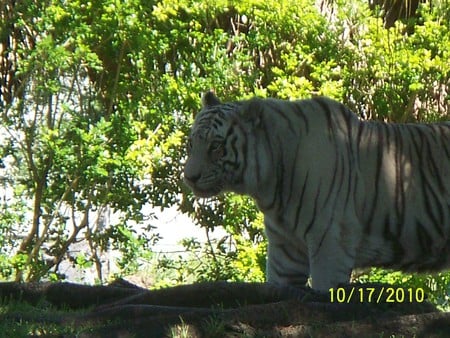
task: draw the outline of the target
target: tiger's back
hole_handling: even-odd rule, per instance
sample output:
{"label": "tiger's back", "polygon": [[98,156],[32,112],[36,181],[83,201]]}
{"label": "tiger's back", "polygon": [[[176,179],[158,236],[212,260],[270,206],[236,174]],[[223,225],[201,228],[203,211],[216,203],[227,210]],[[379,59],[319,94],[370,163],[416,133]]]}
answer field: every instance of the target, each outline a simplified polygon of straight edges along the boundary
{"label": "tiger's back", "polygon": [[450,152],[450,123],[422,124],[391,124],[372,122],[361,122],[356,138],[359,156],[361,175],[364,186],[364,201],[359,208],[361,221],[364,225],[364,238],[359,249],[360,254],[357,260],[358,266],[379,266],[407,271],[433,271],[450,268]]}
{"label": "tiger's back", "polygon": [[305,284],[311,275],[313,289],[324,290],[348,282],[351,271],[354,267],[381,266],[410,271],[438,270],[450,267],[450,123],[432,124],[391,124],[361,121],[343,105],[330,99],[320,98],[292,102],[272,99],[254,99],[223,104],[212,94],[208,94],[204,99],[204,108],[197,117],[190,136],[189,156],[185,168],[185,181],[198,196],[208,197],[228,190],[252,196],[264,214],[266,234],[268,238],[267,280],[272,283],[294,285]]}

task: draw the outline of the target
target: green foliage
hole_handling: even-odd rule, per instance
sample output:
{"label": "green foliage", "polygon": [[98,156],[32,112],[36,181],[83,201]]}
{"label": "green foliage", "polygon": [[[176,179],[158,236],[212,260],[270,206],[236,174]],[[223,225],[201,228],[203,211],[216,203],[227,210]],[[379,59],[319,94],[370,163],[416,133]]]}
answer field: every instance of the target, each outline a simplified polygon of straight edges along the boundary
{"label": "green foliage", "polygon": [[[151,249],[158,235],[152,233],[151,219],[145,219],[141,209],[147,204],[163,208],[178,204],[209,236],[214,228],[223,227],[228,235],[204,244],[192,238],[183,242],[190,255],[161,259],[159,272],[165,272],[160,284],[198,280],[264,280],[266,246],[261,215],[249,197],[226,195],[206,202],[195,200],[181,180],[185,151],[184,142],[195,113],[200,108],[200,92],[213,88],[224,101],[259,95],[291,99],[323,94],[342,101],[363,117],[392,121],[428,121],[449,118],[450,51],[449,4],[445,1],[421,4],[417,16],[385,30],[378,8],[370,9],[367,2],[333,2],[332,8],[317,9],[315,1],[207,1],[187,0],[167,1],[71,1],[55,0],[14,2],[7,0],[8,5],[0,8],[0,71],[2,79],[0,163],[4,197],[0,203],[0,274],[3,279],[30,280],[65,278],[60,269],[61,260],[67,259],[81,268],[95,266],[102,282],[102,253],[111,249],[119,251],[118,263],[123,274],[139,269],[141,260],[152,258]],[[71,251],[71,246],[84,240],[89,248],[81,253]],[[107,212],[118,216],[105,224],[101,220]],[[442,290],[449,282],[446,276],[437,288]],[[417,277],[417,286],[430,282]]]}
{"label": "green foliage", "polygon": [[[98,278],[102,280],[101,253],[117,240],[121,243],[115,246],[126,252],[132,266],[145,248],[142,243],[152,243],[150,233],[138,235],[132,232],[132,225],[143,220],[141,210],[147,199],[146,187],[141,183],[142,164],[136,162],[128,153],[131,146],[140,136],[135,127],[137,116],[136,107],[130,104],[129,96],[130,88],[126,78],[128,64],[119,53],[117,60],[110,53],[106,59],[104,52],[123,42],[121,34],[128,34],[130,22],[123,26],[123,30],[114,30],[111,20],[122,20],[122,11],[112,15],[102,15],[94,19],[93,13],[111,10],[115,2],[104,8],[100,2],[95,7],[89,2],[72,2],[68,5],[58,1],[46,1],[43,7],[17,8],[13,3],[2,9],[2,17],[15,17],[16,21],[1,29],[10,29],[10,44],[2,58],[15,60],[16,77],[21,80],[20,91],[11,92],[13,99],[4,106],[1,133],[10,137],[4,139],[1,144],[6,179],[4,185],[5,199],[2,207],[9,211],[1,220],[0,226],[9,236],[1,237],[3,250],[1,258],[3,278],[13,278],[17,280],[38,280],[42,278],[65,278],[58,270],[63,259],[67,259],[80,267],[95,263],[98,271]],[[83,261],[77,253],[72,254],[69,248],[84,237],[88,248]],[[120,214],[120,223],[102,224],[102,218],[107,212]],[[108,237],[116,226],[122,230],[121,236]],[[124,271],[129,271],[128,264],[119,264]],[[13,208],[22,205],[22,210]]]}
{"label": "green foliage", "polygon": [[411,288],[415,290],[419,289],[423,290],[427,300],[437,305],[444,311],[448,311],[450,307],[450,273],[439,273],[432,275],[423,274],[417,275],[411,275],[398,272],[387,271],[379,268],[373,268],[369,271],[356,279],[360,282],[364,282],[375,281],[379,282],[399,285],[406,289]]}
{"label": "green foliage", "polygon": [[366,10],[362,11],[362,16],[352,16],[347,19],[351,22],[352,30],[346,45],[345,66],[345,90],[347,99],[354,108],[364,113],[368,117],[399,122],[414,121],[429,121],[441,118],[448,119],[449,113],[447,88],[450,77],[449,68],[447,63],[449,52],[449,23],[435,9],[431,10],[428,4],[423,4],[413,32],[408,34],[406,25],[398,21],[395,27],[385,30],[380,27],[380,19],[374,17]]}

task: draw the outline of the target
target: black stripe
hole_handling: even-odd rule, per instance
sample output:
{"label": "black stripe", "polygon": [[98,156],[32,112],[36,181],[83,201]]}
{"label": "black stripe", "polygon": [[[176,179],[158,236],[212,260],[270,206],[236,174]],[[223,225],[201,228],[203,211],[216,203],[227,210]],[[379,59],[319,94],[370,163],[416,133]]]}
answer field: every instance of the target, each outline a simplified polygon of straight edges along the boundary
{"label": "black stripe", "polygon": [[284,155],[285,155],[283,147],[283,142],[278,137],[278,142],[279,150],[278,148],[279,156],[279,157],[277,169],[277,185],[276,194],[274,195],[278,195],[278,210],[283,210],[284,205],[283,202],[284,191],[285,174],[285,160]]}
{"label": "black stripe", "polygon": [[[436,158],[441,154],[436,154],[433,150],[429,141],[428,139],[426,143],[427,149],[427,153],[428,157],[426,162],[430,168],[431,173],[430,173],[432,178],[438,180],[437,185],[438,189],[443,193],[444,192],[443,188],[444,188],[446,184],[447,183],[443,181],[443,173],[441,173],[437,163],[436,164],[436,160],[441,160],[441,158]],[[436,144],[437,146],[437,140],[434,140]],[[435,180],[431,182],[436,183]],[[433,135],[436,136],[438,135]]]}
{"label": "black stripe", "polygon": [[330,198],[333,191],[335,187],[337,177],[339,176],[341,179],[341,183],[344,175],[339,175],[338,173],[342,168],[343,167],[339,165],[339,162],[340,156],[336,156],[336,161],[331,162],[336,165],[335,166],[334,170],[332,170],[332,178],[330,186],[329,184],[329,189],[326,195],[325,200],[325,204],[327,203]]}
{"label": "black stripe", "polygon": [[319,252],[322,246],[324,240],[327,234],[333,225],[333,220],[331,219],[328,223],[326,230],[323,233],[316,251],[313,255],[314,256],[316,256]]}
{"label": "black stripe", "polygon": [[[431,219],[431,222],[435,229],[439,234],[441,236],[445,236],[442,228],[440,227],[444,225],[444,215],[445,211],[443,210],[443,206],[440,200],[441,196],[436,194],[433,189],[429,188],[425,183],[423,179],[422,189],[424,194],[425,210],[424,210],[429,218]],[[439,216],[435,215],[433,211],[434,207],[438,209]]]}
{"label": "black stripe", "polygon": [[[341,158],[340,162],[336,161],[336,167],[335,171],[337,172],[338,168],[342,169],[341,170],[341,174],[340,177],[339,184],[336,189],[337,191],[337,195],[341,198],[343,192],[342,191],[345,181],[346,177],[350,182],[349,176],[348,178],[349,173],[346,169],[343,163],[344,161],[342,158],[343,155],[341,151],[340,154],[342,156],[337,157],[337,159]],[[349,190],[348,192],[347,190],[347,200],[348,198]],[[343,203],[346,204],[347,202]],[[324,204],[323,208],[325,206]]]}
{"label": "black stripe", "polygon": [[[257,186],[259,186],[261,181],[261,171],[259,159],[260,156],[257,155],[259,155],[257,149],[258,149],[258,145],[255,139],[253,146],[254,146],[253,151],[254,161],[255,165],[256,175]],[[248,153],[249,149],[248,150],[249,147],[247,143],[247,137],[246,139],[246,144],[245,142],[246,148],[245,146],[246,152],[246,160],[249,155]],[[267,143],[267,138],[266,141]]]}
{"label": "black stripe", "polygon": [[438,126],[441,137],[440,137],[442,144],[442,148],[444,151],[448,159],[449,157],[450,159],[450,123],[446,124],[441,124]]}
{"label": "black stripe", "polygon": [[431,252],[431,246],[434,242],[433,239],[428,232],[426,227],[418,221],[416,219],[416,234],[420,247],[422,255],[423,254],[430,254]]}
{"label": "black stripe", "polygon": [[248,152],[248,139],[246,133],[243,131],[241,126],[239,124],[238,128],[239,128],[242,139],[242,143],[241,148],[240,150],[243,157],[242,162],[243,160],[242,168],[240,174],[240,178],[241,184],[244,180],[244,175],[247,170],[249,161]]}
{"label": "black stripe", "polygon": [[382,123],[378,124],[378,125],[380,129],[383,129],[383,133],[384,131],[386,136],[385,138],[385,142],[384,144],[386,148],[386,150],[391,150],[389,149],[390,147],[392,142],[390,138],[390,134],[391,126],[395,125],[394,124]]}
{"label": "black stripe", "polygon": [[[440,222],[432,215],[431,211],[434,205],[431,201],[431,197],[428,192],[429,191],[427,181],[428,174],[425,170],[425,166],[422,162],[424,161],[420,161],[416,164],[419,175],[421,185],[422,197],[425,204],[425,209],[424,211],[429,218],[432,219],[432,224],[435,230],[440,236],[444,236],[443,230],[440,225],[444,223],[443,219],[445,212],[442,208],[441,213],[442,222]],[[414,147],[415,152],[414,156],[419,159],[423,157],[426,158],[423,151],[424,147],[424,138],[422,134],[422,130],[418,127],[416,128],[410,128],[411,140]],[[433,193],[432,192],[432,196],[436,198],[436,206],[443,208],[443,207],[439,200],[441,198]]]}
{"label": "black stripe", "polygon": [[306,134],[308,134],[310,129],[309,128],[309,121],[302,108],[303,102],[304,101],[296,101],[295,104],[295,113],[303,120],[303,124],[305,128]]}
{"label": "black stripe", "polygon": [[355,180],[356,180],[356,176],[354,172],[358,163],[358,150],[359,149],[355,148],[353,129],[353,119],[356,118],[355,114],[342,104],[343,113],[345,118],[347,129],[346,131],[347,139],[346,138],[347,143],[346,145],[348,166],[347,169],[349,173],[348,174],[349,178],[347,195],[346,200],[345,207],[347,207],[350,197],[351,191],[356,189]]}
{"label": "black stripe", "polygon": [[375,176],[374,185],[375,183],[374,191],[374,195],[371,200],[371,209],[369,213],[369,217],[367,221],[367,224],[365,229],[366,233],[371,233],[371,228],[373,221],[378,201],[379,189],[379,185],[381,172],[381,168],[384,148],[384,138],[382,129],[378,128],[378,124],[374,127],[377,127],[378,140],[377,149],[376,171]]}
{"label": "black stripe", "polygon": [[345,106],[342,104],[340,104],[341,115],[344,117],[344,120],[346,124],[347,129],[346,127],[347,135],[349,136],[349,140],[353,137],[352,132],[352,121],[355,117],[356,119],[356,115]]}
{"label": "black stripe", "polygon": [[317,216],[318,203],[318,199],[320,194],[320,189],[322,181],[320,181],[318,190],[315,197],[314,202],[314,207],[312,215],[312,218],[308,226],[307,226],[303,235],[303,239],[307,240],[306,239],[306,237],[308,233],[311,229]]}
{"label": "black stripe", "polygon": [[325,115],[325,116],[327,123],[328,132],[328,136],[330,140],[335,139],[335,133],[332,121],[332,115],[330,107],[324,100],[323,98],[314,98],[313,100],[321,107]]}
{"label": "black stripe", "polygon": [[[302,259],[300,258],[305,258],[303,259],[304,261],[306,257],[298,252],[297,250],[293,250],[289,249],[286,245],[282,244],[278,245],[276,245],[275,248],[279,250],[288,260],[295,263],[296,264],[302,263]],[[285,261],[284,258],[283,261]]]}
{"label": "black stripe", "polygon": [[[422,191],[424,195],[425,211],[427,215],[431,220],[434,227],[439,234],[443,237],[443,229],[441,229],[440,224],[443,225],[445,212],[440,201],[441,197],[433,188],[434,182],[429,176],[431,171],[434,171],[433,175],[433,179],[439,177],[436,167],[434,167],[435,164],[430,155],[433,154],[430,144],[427,139],[427,135],[421,127],[416,129],[419,133],[421,144],[421,149],[425,150],[418,157],[420,160],[422,154],[428,161],[419,161],[419,170],[422,186]],[[435,215],[434,209],[437,208],[439,215]],[[427,165],[429,170],[425,171],[425,166]]]}
{"label": "black stripe", "polygon": [[357,148],[359,153],[361,146],[361,144],[362,136],[366,134],[367,132],[365,126],[366,126],[366,122],[359,122],[358,130],[357,135]]}
{"label": "black stripe", "polygon": [[405,251],[404,250],[403,246],[401,245],[399,236],[391,231],[390,226],[391,226],[390,222],[390,218],[389,214],[386,214],[384,218],[384,224],[383,231],[382,235],[386,242],[390,243],[392,248],[393,254],[393,256],[390,261],[391,263],[396,264],[401,261],[404,256]]}
{"label": "black stripe", "polygon": [[384,239],[389,240],[393,238],[394,237],[394,233],[391,230],[391,224],[390,215],[388,214],[387,213],[384,217],[383,233],[382,234]]}
{"label": "black stripe", "polygon": [[294,134],[298,134],[298,130],[294,129],[294,124],[292,120],[290,119],[288,115],[286,115],[282,108],[286,105],[289,105],[293,103],[287,102],[283,102],[271,100],[266,100],[267,106],[268,106],[282,118],[290,131]]}
{"label": "black stripe", "polygon": [[392,125],[394,126],[392,130],[394,134],[395,146],[395,162],[396,170],[395,197],[397,220],[397,226],[398,224],[397,232],[398,236],[402,231],[405,220],[405,202],[404,179],[404,165],[402,157],[405,155],[404,152],[403,137],[402,130],[396,125]]}
{"label": "black stripe", "polygon": [[299,271],[293,272],[287,272],[283,269],[280,269],[277,265],[273,264],[270,264],[270,266],[277,276],[280,278],[288,280],[290,285],[305,285],[308,280],[309,276],[308,274],[303,274]]}
{"label": "black stripe", "polygon": [[[261,129],[263,133],[269,147],[269,151],[268,152],[270,155],[270,162],[272,165],[276,163],[276,159],[274,157],[275,152],[274,151],[272,142],[268,132],[269,129],[266,127],[265,120],[263,120],[261,124]],[[276,201],[276,189],[272,197],[272,201],[268,204],[270,205],[261,206],[261,209],[265,211],[270,210],[272,209]]]}
{"label": "black stripe", "polygon": [[293,195],[294,188],[297,188],[294,185],[296,174],[298,174],[296,170],[296,166],[298,157],[298,153],[300,145],[300,142],[298,142],[297,145],[295,152],[295,155],[292,163],[291,164],[291,168],[290,182],[289,186],[290,188],[289,195],[287,199],[286,205],[289,205]]}
{"label": "black stripe", "polygon": [[300,196],[298,206],[297,206],[295,219],[294,228],[296,230],[299,224],[299,218],[300,212],[302,208],[303,200],[305,194],[307,182],[308,182],[309,171],[307,171],[306,174],[306,176],[304,180]]}

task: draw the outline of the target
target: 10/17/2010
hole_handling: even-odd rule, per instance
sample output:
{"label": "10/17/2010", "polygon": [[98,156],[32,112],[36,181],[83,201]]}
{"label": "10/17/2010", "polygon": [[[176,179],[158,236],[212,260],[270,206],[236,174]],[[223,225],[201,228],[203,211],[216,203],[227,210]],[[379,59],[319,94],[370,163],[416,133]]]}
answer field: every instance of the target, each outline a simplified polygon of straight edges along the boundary
{"label": "10/17/2010", "polygon": [[425,291],[421,288],[386,287],[357,287],[354,286],[350,287],[329,288],[330,302],[333,303],[353,303],[357,302],[362,303],[421,303],[425,301]]}

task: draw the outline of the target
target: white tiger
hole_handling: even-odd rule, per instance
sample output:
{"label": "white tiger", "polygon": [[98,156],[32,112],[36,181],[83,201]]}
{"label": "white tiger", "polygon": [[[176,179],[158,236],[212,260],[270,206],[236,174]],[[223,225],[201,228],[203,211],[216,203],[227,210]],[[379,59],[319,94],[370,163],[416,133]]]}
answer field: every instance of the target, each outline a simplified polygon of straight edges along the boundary
{"label": "white tiger", "polygon": [[349,281],[352,268],[375,266],[411,271],[434,271],[450,268],[450,122],[431,124],[393,124],[359,120],[356,115],[343,105],[330,99],[321,97],[298,101],[253,98],[245,101],[222,103],[211,92],[203,96],[203,108],[196,117],[189,139],[188,156],[184,171],[184,180],[198,197],[207,197],[227,191],[253,196],[265,217],[265,228],[268,240],[267,281],[282,285],[305,285],[310,277],[312,288],[323,291]]}

